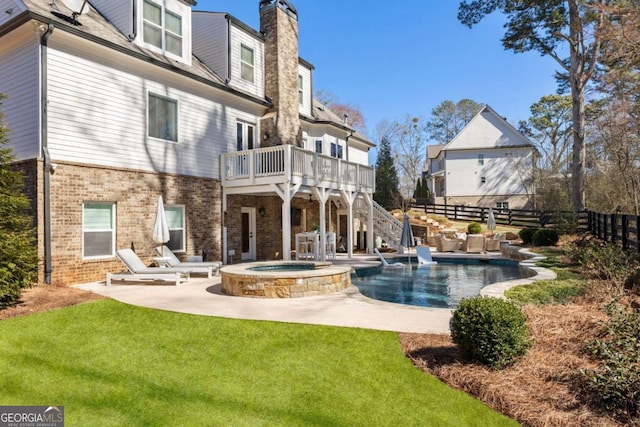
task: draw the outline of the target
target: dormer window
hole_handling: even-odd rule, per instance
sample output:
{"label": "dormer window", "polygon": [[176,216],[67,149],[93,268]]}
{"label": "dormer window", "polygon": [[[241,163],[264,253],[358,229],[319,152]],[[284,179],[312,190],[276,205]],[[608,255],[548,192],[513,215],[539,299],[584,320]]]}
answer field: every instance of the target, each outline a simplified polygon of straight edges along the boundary
{"label": "dormer window", "polygon": [[254,83],[254,50],[242,44],[241,47],[241,77],[242,79],[251,83]]}
{"label": "dormer window", "polygon": [[143,15],[144,24],[143,31],[143,41],[163,51],[181,57],[183,44],[182,33],[182,17],[179,15],[166,9],[150,0],[144,0]]}

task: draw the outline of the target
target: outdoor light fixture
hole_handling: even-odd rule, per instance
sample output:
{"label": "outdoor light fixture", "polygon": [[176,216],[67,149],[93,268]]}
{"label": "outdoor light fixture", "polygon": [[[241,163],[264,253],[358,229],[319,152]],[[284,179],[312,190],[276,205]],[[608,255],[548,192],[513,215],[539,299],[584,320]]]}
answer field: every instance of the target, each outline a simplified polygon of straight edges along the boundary
{"label": "outdoor light fixture", "polygon": [[260,207],[258,210],[259,215],[262,217],[264,217],[265,213],[265,209],[264,207]]}
{"label": "outdoor light fixture", "polygon": [[263,139],[265,140],[269,139],[269,133],[265,131],[263,135]]}

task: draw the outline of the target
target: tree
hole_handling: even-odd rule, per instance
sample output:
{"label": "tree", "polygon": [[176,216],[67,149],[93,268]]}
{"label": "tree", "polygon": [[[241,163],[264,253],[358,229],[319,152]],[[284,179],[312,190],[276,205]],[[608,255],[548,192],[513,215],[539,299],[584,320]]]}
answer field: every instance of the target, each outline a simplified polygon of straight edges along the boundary
{"label": "tree", "polygon": [[4,124],[4,118],[1,109],[4,96],[0,95],[0,308],[16,303],[20,295],[20,290],[31,285],[35,276],[37,261],[34,230],[31,225],[32,218],[28,214],[29,200],[22,191],[23,187],[23,174],[12,169],[13,153],[11,148],[7,146],[9,141],[9,130]]}
{"label": "tree", "polygon": [[361,133],[366,133],[366,122],[358,106],[351,103],[346,103],[339,101],[337,97],[328,91],[319,90],[315,92],[314,97],[320,102],[328,107],[333,112],[340,117],[347,117],[348,124]]}
{"label": "tree", "polygon": [[[585,168],[586,158],[585,135],[585,89],[595,73],[600,51],[604,14],[603,7],[610,3],[610,0],[546,0],[532,1],[510,0],[475,0],[460,2],[458,18],[463,24],[471,27],[479,22],[487,15],[498,10],[507,16],[506,31],[502,41],[504,47],[517,53],[536,51],[553,58],[560,66],[563,71],[561,77],[566,80],[571,90],[573,131],[572,180],[572,204],[575,211],[581,211],[585,205]],[[567,49],[569,58],[560,58],[558,50]]]}
{"label": "tree", "polygon": [[519,127],[521,132],[525,134],[535,145],[540,155],[539,167],[552,176],[561,172],[568,173],[570,165],[569,152],[572,134],[571,111],[572,106],[570,97],[561,95],[545,95],[530,107],[531,117],[526,121],[521,121]]}
{"label": "tree", "polygon": [[432,139],[442,144],[447,143],[455,137],[478,112],[482,109],[483,105],[472,100],[468,99],[463,99],[454,104],[451,100],[444,101],[431,111],[431,118],[427,123],[427,128]]}
{"label": "tree", "polygon": [[389,140],[383,136],[379,145],[376,166],[376,190],[374,194],[374,200],[386,209],[391,210],[399,207],[399,203],[398,196],[399,192],[398,187],[398,177],[391,151]]}
{"label": "tree", "polygon": [[428,140],[428,136],[425,124],[417,117],[407,116],[403,122],[394,122],[390,129],[392,141],[392,146],[395,153],[396,163],[400,171],[399,176],[400,191],[404,199],[408,199],[412,195],[418,179],[422,176],[426,154],[426,147]]}

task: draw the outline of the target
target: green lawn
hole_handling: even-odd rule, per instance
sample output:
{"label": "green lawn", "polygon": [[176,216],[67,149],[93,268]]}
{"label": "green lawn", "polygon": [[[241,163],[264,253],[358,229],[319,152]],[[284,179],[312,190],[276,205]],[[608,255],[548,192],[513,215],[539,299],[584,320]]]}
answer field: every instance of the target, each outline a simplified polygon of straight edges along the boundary
{"label": "green lawn", "polygon": [[492,411],[480,402],[419,371],[403,355],[395,333],[345,328],[235,320],[179,314],[128,306],[109,299],[0,322],[0,405],[64,405],[67,426],[432,426],[509,426],[517,423]]}

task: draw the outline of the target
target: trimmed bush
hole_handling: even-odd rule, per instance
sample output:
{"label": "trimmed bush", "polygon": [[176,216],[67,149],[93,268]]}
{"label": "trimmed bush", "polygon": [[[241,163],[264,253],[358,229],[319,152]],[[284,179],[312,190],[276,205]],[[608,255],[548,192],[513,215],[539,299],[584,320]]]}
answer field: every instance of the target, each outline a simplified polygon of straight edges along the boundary
{"label": "trimmed bush", "polygon": [[531,244],[533,239],[533,236],[538,229],[537,228],[533,228],[527,227],[529,228],[524,228],[520,230],[518,234],[520,238],[523,242],[523,244]]}
{"label": "trimmed bush", "polygon": [[466,357],[477,361],[496,369],[501,369],[515,362],[517,357],[525,355],[531,344],[525,316],[519,307],[512,302],[495,298],[476,297],[462,300],[458,309],[454,311],[451,321],[451,337]]}
{"label": "trimmed bush", "polygon": [[481,233],[482,228],[481,225],[475,222],[472,222],[468,225],[467,230],[468,234],[477,234]]}
{"label": "trimmed bush", "polygon": [[556,246],[559,240],[559,235],[557,231],[553,229],[542,228],[535,231],[532,237],[532,241],[533,245],[538,246]]}

